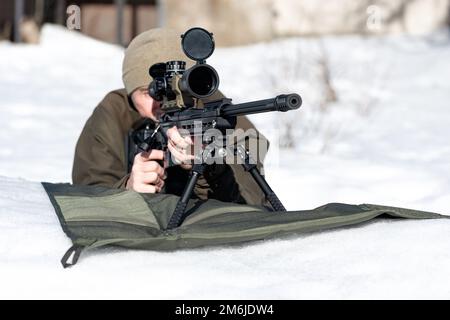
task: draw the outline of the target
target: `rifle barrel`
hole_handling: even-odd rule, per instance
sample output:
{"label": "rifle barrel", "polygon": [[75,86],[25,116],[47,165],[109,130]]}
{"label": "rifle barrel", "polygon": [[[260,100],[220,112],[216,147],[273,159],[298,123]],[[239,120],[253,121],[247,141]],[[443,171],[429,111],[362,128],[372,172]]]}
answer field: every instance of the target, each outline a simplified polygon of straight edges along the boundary
{"label": "rifle barrel", "polygon": [[237,116],[260,113],[274,111],[286,112],[287,111],[297,109],[301,106],[302,102],[300,95],[293,93],[295,94],[280,95],[274,98],[244,103],[241,104],[229,105],[222,107],[221,112],[221,116]]}

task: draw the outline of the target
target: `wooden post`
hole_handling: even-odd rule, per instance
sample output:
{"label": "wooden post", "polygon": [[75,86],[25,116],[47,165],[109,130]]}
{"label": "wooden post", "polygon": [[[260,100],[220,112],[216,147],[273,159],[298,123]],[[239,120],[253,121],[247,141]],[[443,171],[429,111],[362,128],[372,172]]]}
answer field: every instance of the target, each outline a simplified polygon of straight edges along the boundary
{"label": "wooden post", "polygon": [[44,12],[44,0],[36,0],[35,3],[35,11],[34,15],[36,23],[40,26],[43,22]]}
{"label": "wooden post", "polygon": [[133,39],[138,33],[138,16],[137,14],[138,6],[134,4],[131,5],[132,9],[132,14],[131,21],[132,25],[131,38]]}
{"label": "wooden post", "polygon": [[57,24],[63,25],[65,24],[66,10],[66,1],[64,0],[57,0],[56,6],[55,9],[55,16]]}
{"label": "wooden post", "polygon": [[117,42],[118,44],[123,46],[124,45],[123,36],[123,20],[124,14],[125,0],[115,0],[117,13]]}
{"label": "wooden post", "polygon": [[24,10],[24,0],[15,0],[14,11],[14,42],[21,42],[21,24],[23,16]]}
{"label": "wooden post", "polygon": [[157,25],[158,27],[162,27],[165,26],[166,22],[165,16],[166,14],[166,7],[165,0],[156,0],[157,18]]}

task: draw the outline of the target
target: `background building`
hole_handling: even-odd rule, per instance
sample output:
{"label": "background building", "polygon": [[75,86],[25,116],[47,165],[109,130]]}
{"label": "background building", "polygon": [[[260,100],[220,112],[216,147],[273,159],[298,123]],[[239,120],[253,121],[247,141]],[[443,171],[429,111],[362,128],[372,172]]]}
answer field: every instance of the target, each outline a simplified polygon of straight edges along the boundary
{"label": "background building", "polygon": [[104,41],[126,45],[135,35],[143,31],[158,25],[157,4],[156,0],[52,0],[2,0],[0,3],[0,31],[1,37],[13,40],[18,38],[27,39],[27,31],[23,32],[19,32],[17,26],[25,26],[26,31],[31,20],[39,28],[45,23],[53,23],[65,25],[70,15],[68,12],[71,5],[77,5],[80,9],[80,17],[81,27],[80,31],[85,34]]}
{"label": "background building", "polygon": [[192,26],[203,26],[215,34],[219,46],[229,46],[269,40],[277,37],[288,36],[312,36],[332,34],[383,34],[402,33],[423,35],[448,25],[450,20],[450,0],[289,0],[193,0],[187,1],[169,0],[23,0],[2,0],[0,4],[0,33],[3,38],[18,39],[23,38],[28,40],[27,31],[18,32],[19,25],[25,24],[24,30],[29,30],[30,20],[38,27],[47,22],[65,24],[68,16],[67,7],[74,4],[80,7],[81,32],[98,39],[125,45],[137,34],[149,28],[160,26],[167,26],[183,31]]}

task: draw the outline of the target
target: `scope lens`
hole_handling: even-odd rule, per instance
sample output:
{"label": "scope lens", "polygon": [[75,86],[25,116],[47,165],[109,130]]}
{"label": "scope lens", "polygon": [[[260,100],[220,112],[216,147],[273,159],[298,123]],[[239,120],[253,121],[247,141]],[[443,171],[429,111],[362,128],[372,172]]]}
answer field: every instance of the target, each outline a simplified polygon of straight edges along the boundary
{"label": "scope lens", "polygon": [[187,83],[189,88],[193,95],[199,98],[206,97],[214,93],[218,86],[218,78],[217,74],[213,68],[207,65],[197,65],[191,69],[188,75]]}

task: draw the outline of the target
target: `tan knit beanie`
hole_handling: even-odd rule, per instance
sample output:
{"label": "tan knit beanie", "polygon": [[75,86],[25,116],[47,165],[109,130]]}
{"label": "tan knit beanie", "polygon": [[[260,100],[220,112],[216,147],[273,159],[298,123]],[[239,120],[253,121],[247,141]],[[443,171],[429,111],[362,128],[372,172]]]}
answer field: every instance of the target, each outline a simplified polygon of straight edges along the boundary
{"label": "tan knit beanie", "polygon": [[122,68],[122,77],[128,96],[139,87],[148,86],[152,79],[149,74],[149,69],[154,63],[165,62],[173,60],[179,60],[186,61],[186,69],[195,64],[183,52],[181,46],[181,34],[169,29],[157,28],[143,32],[133,39],[126,50]]}

